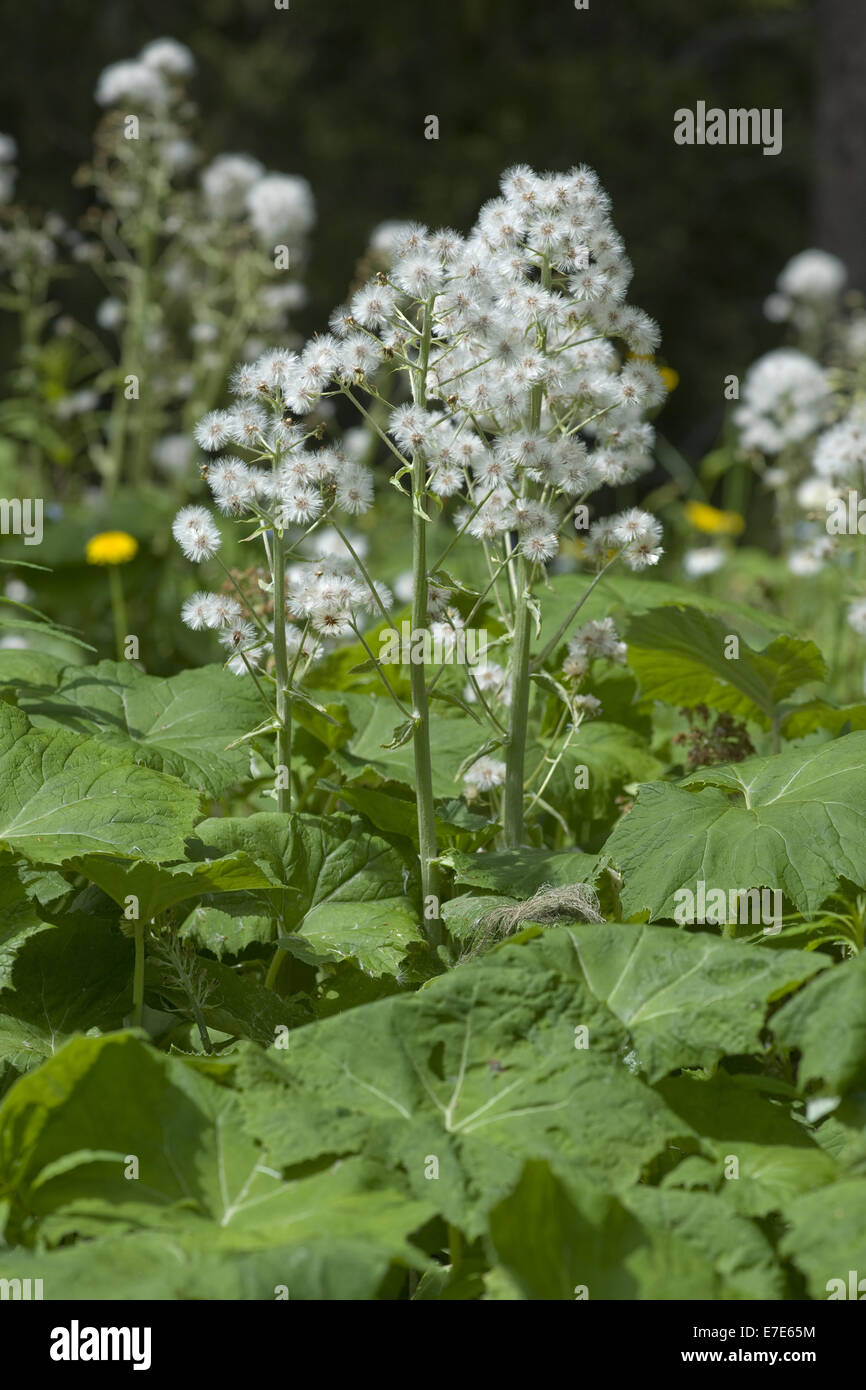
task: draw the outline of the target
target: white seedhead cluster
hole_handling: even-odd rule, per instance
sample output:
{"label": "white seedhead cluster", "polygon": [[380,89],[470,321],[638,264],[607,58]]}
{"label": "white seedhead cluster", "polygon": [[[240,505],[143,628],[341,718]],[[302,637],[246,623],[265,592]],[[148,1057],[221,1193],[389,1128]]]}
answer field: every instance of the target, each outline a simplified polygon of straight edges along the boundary
{"label": "white seedhead cluster", "polygon": [[[579,168],[566,175],[540,175],[520,166],[503,175],[502,196],[484,205],[470,236],[396,223],[382,241],[391,265],[332,316],[334,351],[364,387],[380,363],[393,361],[415,373],[413,400],[391,410],[388,432],[406,461],[424,458],[426,491],[439,499],[460,498],[455,524],[477,539],[521,552],[533,566],[544,567],[560,550],[562,524],[591,493],[634,480],[650,466],[654,431],[644,415],[662,402],[666,388],[651,360],[659,331],[648,315],[624,302],[632,271],[621,240],[609,220],[609,201],[593,171]],[[652,518],[632,513],[592,529],[587,552],[593,557],[617,548],[635,569],[658,561],[660,529]]]}
{"label": "white seedhead cluster", "polygon": [[[866,491],[866,314],[858,297],[845,294],[848,277],[844,263],[837,256],[811,248],[791,258],[778,277],[775,291],[765,302],[765,313],[772,321],[788,324],[796,344],[766,354],[751,366],[744,382],[742,404],[733,412],[741,446],[756,458],[765,484],[774,493],[777,521],[790,572],[801,577],[814,577],[830,562],[847,566],[853,558],[846,536],[862,537],[860,505]],[[866,634],[866,601],[857,598],[847,609],[848,623],[859,634]]]}
{"label": "white seedhead cluster", "polygon": [[[253,524],[253,533],[264,537],[270,565],[275,557],[268,537],[291,528],[299,531],[293,551],[287,552],[282,591],[288,650],[307,666],[322,653],[318,636],[341,637],[354,632],[359,615],[386,612],[393,599],[386,585],[370,580],[362,563],[360,542],[353,543],[338,529],[319,533],[318,558],[290,560],[300,543],[308,539],[326,517],[352,517],[367,510],[373,502],[372,472],[336,447],[317,444],[320,430],[301,426],[290,412],[302,398],[309,401],[311,380],[318,381],[322,352],[315,342],[299,356],[289,351],[271,351],[255,362],[239,366],[233,374],[234,402],[229,409],[209,412],[195,428],[196,443],[211,456],[203,467],[216,511],[226,518]],[[191,629],[218,628],[232,656],[228,666],[240,675],[266,658],[274,636],[260,622],[257,629],[239,599],[201,592],[185,602],[181,616]],[[221,531],[213,512],[203,505],[182,507],[173,524],[173,535],[187,558],[196,563],[213,558],[221,547]],[[337,554],[334,539],[343,547]]]}
{"label": "white seedhead cluster", "polygon": [[832,394],[826,371],[819,364],[797,349],[781,348],[764,355],[750,367],[743,384],[742,402],[734,414],[743,448],[757,450],[766,455],[776,455],[788,446],[801,443],[815,433],[827,420],[832,400]]}
{"label": "white seedhead cluster", "polygon": [[[458,543],[483,546],[491,578],[472,615],[492,590],[509,659],[471,676],[467,694],[490,720],[492,735],[468,766],[467,790],[476,795],[502,786],[507,839],[520,843],[523,811],[522,772],[530,691],[530,622],[537,609],[532,590],[565,545],[598,575],[620,558],[635,571],[656,565],[662,553],[660,523],[640,508],[592,518],[587,499],[636,480],[652,466],[654,432],[649,418],[665,399],[666,387],[653,359],[660,332],[650,316],[626,302],[633,269],[609,216],[610,201],[593,171],[582,166],[564,174],[539,174],[522,165],[503,174],[500,195],[483,206],[470,234],[395,222],[375,238],[381,269],[330,317],[330,330],[301,348],[273,351],[233,372],[233,406],[206,414],[196,429],[196,442],[214,458],[205,469],[216,507],[224,516],[254,519],[269,548],[277,630],[281,607],[303,639],[358,633],[358,613],[374,608],[388,619],[389,596],[370,578],[348,541],[339,563],[322,560],[313,575],[276,572],[287,528],[314,529],[327,518],[345,540],[336,519],[359,516],[373,506],[373,477],[348,445],[309,447],[325,398],[344,397],[393,463],[392,483],[412,502],[413,570],[408,590],[414,627],[462,624],[446,573],[426,553],[433,517],[450,514]],[[412,705],[404,728],[415,743],[422,859],[435,857],[425,676],[412,667]],[[217,528],[212,516],[196,507],[183,509],[174,532],[190,560],[215,554]],[[218,205],[229,196],[249,203],[253,170],[234,159],[205,177],[206,195]],[[237,670],[251,669],[268,637],[229,626]],[[199,595],[186,612],[196,626],[226,624],[213,605]],[[565,692],[573,728],[589,711],[586,696]],[[278,195],[269,188],[258,207],[264,226]],[[567,638],[572,614],[552,646]],[[492,755],[495,746],[506,746],[505,762]]]}

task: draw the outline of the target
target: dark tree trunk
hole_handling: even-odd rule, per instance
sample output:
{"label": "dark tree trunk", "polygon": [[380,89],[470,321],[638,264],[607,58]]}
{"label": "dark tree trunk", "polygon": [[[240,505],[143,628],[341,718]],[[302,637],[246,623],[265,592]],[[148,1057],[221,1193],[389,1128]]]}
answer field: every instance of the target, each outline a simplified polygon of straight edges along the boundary
{"label": "dark tree trunk", "polygon": [[862,0],[817,0],[816,184],[814,218],[817,245],[842,257],[849,269],[852,285],[866,291],[866,3]]}

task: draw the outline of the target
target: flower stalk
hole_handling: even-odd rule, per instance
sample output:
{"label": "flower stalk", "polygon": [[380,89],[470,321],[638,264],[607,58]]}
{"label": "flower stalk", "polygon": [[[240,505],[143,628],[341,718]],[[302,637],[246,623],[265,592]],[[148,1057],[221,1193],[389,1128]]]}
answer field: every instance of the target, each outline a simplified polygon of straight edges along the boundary
{"label": "flower stalk", "polygon": [[145,940],[144,923],[140,920],[136,919],[134,923],[134,951],[133,996],[132,1021],[133,1027],[141,1027],[143,1018],[145,955]]}
{"label": "flower stalk", "polygon": [[509,715],[503,807],[503,846],[509,849],[520,848],[524,839],[523,787],[529,707],[530,685],[531,614],[528,602],[528,567],[524,556],[518,555],[515,564],[514,631],[512,654],[512,699]]}
{"label": "flower stalk", "polygon": [[285,542],[283,530],[277,525],[273,531],[272,570],[274,605],[274,628],[273,637],[274,671],[276,686],[276,711],[278,722],[276,746],[277,780],[277,805],[280,813],[289,814],[292,808],[291,769],[292,737],[292,707],[286,638],[285,612],[286,592]]}
{"label": "flower stalk", "polygon": [[[530,588],[533,566],[529,565],[523,554],[518,552],[514,567],[512,677],[512,698],[509,719],[503,806],[503,845],[509,849],[520,848],[524,839],[524,773],[530,694],[531,629]],[[543,398],[542,383],[535,383],[530,390],[529,428],[536,433],[540,427]],[[546,255],[542,260],[540,281],[544,290],[549,292],[551,284],[550,260]],[[544,351],[547,334],[540,327],[537,334],[538,348]]]}
{"label": "flower stalk", "polygon": [[[410,664],[410,685],[414,720],[413,743],[416,778],[417,815],[422,896],[426,934],[432,945],[439,945],[444,938],[440,918],[440,885],[438,867],[435,862],[438,854],[436,832],[426,668],[424,663]],[[427,528],[423,505],[426,489],[426,463],[422,452],[418,450],[413,454],[412,471],[413,599],[412,604],[412,631],[425,630],[428,619]],[[428,300],[424,308],[418,362],[412,378],[413,400],[420,407],[426,407],[426,382],[432,330],[432,300]],[[436,914],[428,918],[426,914],[430,906]]]}

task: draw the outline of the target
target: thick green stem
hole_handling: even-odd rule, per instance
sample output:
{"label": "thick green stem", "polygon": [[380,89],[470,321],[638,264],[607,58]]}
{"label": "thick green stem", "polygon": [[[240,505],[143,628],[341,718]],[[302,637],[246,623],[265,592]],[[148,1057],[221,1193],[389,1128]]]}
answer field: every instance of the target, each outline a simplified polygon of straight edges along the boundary
{"label": "thick green stem", "polygon": [[523,844],[524,834],[523,796],[524,792],[524,766],[527,735],[530,681],[531,612],[524,596],[528,581],[528,567],[525,558],[520,555],[516,561],[515,578],[516,583],[512,659],[512,698],[510,707],[503,808],[503,842],[505,848],[518,848]]}
{"label": "thick green stem", "polygon": [[144,923],[140,920],[136,920],[134,924],[134,945],[135,949],[133,983],[133,999],[132,1022],[134,1027],[142,1027],[143,1014],[145,953]]}
{"label": "thick green stem", "polygon": [[289,675],[286,636],[285,611],[286,588],[285,583],[285,540],[281,530],[275,526],[273,534],[272,569],[274,604],[274,653],[276,688],[276,714],[279,722],[277,732],[277,803],[280,812],[287,813],[291,812],[291,758],[292,736],[292,707],[289,692]]}
{"label": "thick green stem", "polygon": [[127,633],[127,624],[125,603],[121,575],[117,565],[108,566],[110,594],[114,627],[116,658],[119,662],[124,659],[125,640]]}
{"label": "thick green stem", "polygon": [[[288,814],[292,811],[291,764],[292,740],[292,703],[289,689],[291,681],[288,659],[285,616],[286,582],[285,539],[282,530],[275,524],[273,532],[273,545],[270,551],[274,602],[274,620],[273,643],[275,669],[277,730],[276,744],[277,802],[279,812]],[[276,946],[264,981],[267,987],[276,989],[277,979],[285,957],[281,948]],[[285,918],[285,892],[280,894],[279,918],[273,923],[273,937],[277,936]]]}
{"label": "thick green stem", "polygon": [[264,982],[264,986],[275,991],[277,979],[285,956],[284,951],[280,946],[276,946],[265,976]]}
{"label": "thick green stem", "polygon": [[[440,885],[438,868],[433,862],[438,856],[433,788],[428,696],[425,664],[412,661],[410,665],[410,684],[415,725],[413,736],[421,878],[425,934],[432,945],[441,944],[445,939],[440,918]],[[423,454],[419,452],[414,455],[412,466],[413,516],[413,579],[412,632],[425,631],[428,621],[427,522],[424,518],[423,505],[426,486],[426,464]],[[431,341],[432,303],[428,302],[425,308],[418,366],[413,375],[413,397],[417,405],[426,406],[426,375]],[[426,917],[432,898],[435,916]]]}
{"label": "thick green stem", "polygon": [[[147,342],[150,309],[152,268],[164,183],[157,170],[149,169],[144,173],[144,198],[131,239],[134,255],[128,266],[130,275],[129,302],[118,373],[118,380],[108,428],[106,462],[104,477],[107,491],[111,494],[128,473],[124,467],[131,421],[130,402],[135,401],[138,407],[137,431],[131,480],[139,486],[144,482],[149,460],[150,434],[152,427],[152,407]],[[127,397],[127,382],[132,375],[136,377],[138,385],[135,395]]]}
{"label": "thick green stem", "polygon": [[[430,742],[429,713],[425,665],[414,661],[410,664],[410,681],[415,727],[413,736],[416,780],[417,809],[422,890],[425,911],[430,897],[439,898],[439,871],[432,862],[438,855],[436,835]],[[412,613],[412,632],[424,630],[427,623],[426,524],[418,512],[413,511],[413,556],[414,590]],[[428,937],[436,945],[442,940],[438,909],[434,919],[424,921]],[[418,459],[412,476],[420,472],[422,480],[420,498],[423,494],[424,462]]]}
{"label": "thick green stem", "polygon": [[[520,848],[524,840],[524,770],[530,694],[531,628],[532,615],[529,607],[531,568],[522,554],[518,553],[512,572],[513,598],[512,700],[509,715],[508,741],[506,751],[506,774],[503,799],[503,844],[506,849]],[[529,427],[534,433],[540,430],[543,399],[543,384],[537,383],[530,390]],[[545,255],[541,268],[541,284],[546,291],[551,287],[551,267]],[[546,343],[546,332],[540,325],[537,330],[537,346],[543,350]],[[524,479],[520,495],[526,496],[526,483]]]}

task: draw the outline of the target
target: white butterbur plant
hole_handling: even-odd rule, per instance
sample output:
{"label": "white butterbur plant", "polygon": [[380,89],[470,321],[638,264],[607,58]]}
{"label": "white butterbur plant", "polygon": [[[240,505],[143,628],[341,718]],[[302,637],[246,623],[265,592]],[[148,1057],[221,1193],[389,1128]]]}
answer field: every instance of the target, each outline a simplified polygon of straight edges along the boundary
{"label": "white butterbur plant", "polygon": [[[241,154],[218,155],[206,164],[195,140],[197,112],[186,89],[196,67],[191,51],[169,38],[149,43],[137,59],[113,64],[99,78],[94,98],[107,112],[97,133],[91,177],[104,210],[97,240],[87,239],[76,250],[95,267],[111,292],[101,309],[102,324],[120,340],[121,368],[139,376],[138,397],[133,411],[119,391],[108,431],[107,469],[130,452],[134,474],[140,478],[152,464],[162,472],[173,473],[171,422],[179,419],[186,433],[206,407],[217,402],[229,367],[243,353],[285,338],[290,314],[304,303],[305,292],[297,277],[304,264],[307,237],[316,218],[312,193],[306,179],[267,171],[255,158]],[[173,355],[185,363],[182,371],[165,370]],[[120,246],[126,252],[118,259],[111,253]]]}
{"label": "white butterbur plant", "polygon": [[734,414],[743,447],[774,457],[812,437],[826,420],[831,401],[831,392],[826,373],[819,364],[799,350],[782,348],[768,353],[750,367],[743,385],[742,402]]}
{"label": "white butterbur plant", "polygon": [[[581,603],[534,659],[530,649],[539,610],[534,594],[565,536],[579,531],[586,565],[598,575],[620,558],[634,571],[654,566],[662,553],[660,524],[640,509],[590,521],[588,498],[603,489],[633,482],[651,466],[654,433],[646,416],[663,402],[667,389],[651,358],[660,338],[656,323],[625,299],[633,268],[609,217],[609,200],[593,171],[583,167],[558,176],[517,167],[504,173],[499,197],[485,204],[470,235],[392,223],[376,243],[388,266],[331,317],[339,387],[378,430],[399,465],[393,481],[411,493],[415,544],[413,627],[421,627],[440,616],[430,602],[445,555],[428,564],[426,536],[432,516],[451,503],[457,538],[480,543],[491,578],[464,622],[467,627],[488,599],[494,603],[506,631],[502,646],[511,654],[506,674],[470,680],[471,694],[489,721],[490,737],[478,752],[481,771],[468,768],[469,787],[495,786],[503,764],[491,754],[504,749],[503,843],[512,848],[524,842],[524,761],[532,676],[564,638]],[[412,669],[415,736],[422,763],[428,691],[424,675]],[[407,375],[412,398],[393,408],[381,388],[383,365]],[[384,430],[361,401],[364,394],[390,409]],[[431,796],[426,836],[422,833],[422,854],[436,855]]]}
{"label": "white butterbur plant", "polygon": [[810,248],[791,259],[778,278],[776,290],[765,303],[765,313],[772,321],[788,324],[797,345],[771,352],[754,364],[745,379],[742,405],[733,413],[742,448],[749,452],[775,498],[778,529],[789,569],[795,575],[812,579],[829,565],[837,567],[845,586],[843,601],[847,624],[859,636],[866,636],[866,602],[858,593],[858,556],[866,524],[858,507],[866,492],[866,312],[861,295],[846,291],[847,273],[844,263],[830,253]]}
{"label": "white butterbur plant", "polygon": [[612,618],[587,622],[569,640],[566,657],[563,668],[565,675],[579,680],[588,673],[592,660],[603,658],[618,664],[626,663],[627,645],[619,639]]}
{"label": "white butterbur plant", "polygon": [[342,528],[373,503],[372,474],[338,449],[321,443],[322,424],[303,425],[292,413],[305,363],[318,359],[320,347],[314,342],[301,358],[289,350],[273,350],[254,363],[240,365],[233,374],[234,401],[230,408],[207,413],[196,426],[195,440],[208,456],[202,467],[218,515],[246,527],[245,540],[260,539],[266,564],[240,577],[225,566],[219,553],[222,543],[221,525],[209,507],[195,504],[180,509],[173,523],[173,535],[187,559],[195,563],[212,562],[223,572],[223,592],[199,591],[184,602],[181,618],[192,630],[212,629],[218,632],[230,671],[255,682],[270,715],[255,733],[276,733],[276,795],[280,811],[292,810],[292,705],[299,700],[309,701],[301,685],[330,640],[353,635],[360,641],[371,614],[387,618],[392,596],[386,586],[372,581],[363,560],[363,543]]}
{"label": "white butterbur plant", "polygon": [[[189,91],[196,67],[191,50],[170,38],[151,41],[136,58],[113,63],[98,76],[93,98],[100,111],[92,157],[75,179],[93,190],[93,203],[76,229],[53,214],[39,220],[17,207],[0,208],[0,272],[13,292],[6,306],[21,316],[22,374],[35,411],[49,412],[49,422],[98,470],[108,491],[127,481],[140,486],[156,475],[161,484],[185,474],[191,461],[189,434],[200,415],[220,400],[228,370],[240,356],[256,356],[275,343],[291,341],[291,319],[307,298],[302,278],[316,209],[308,181],[296,175],[270,172],[248,154],[219,154],[207,160],[200,143],[201,124]],[[52,282],[73,272],[97,278],[103,297],[96,311],[97,333],[56,310],[47,293]],[[69,358],[70,392],[60,397],[40,382],[35,369],[45,337]],[[10,200],[14,182],[15,141],[0,135],[0,205]]]}
{"label": "white butterbur plant", "polygon": [[[284,533],[287,527],[314,528],[326,519],[344,537],[334,515],[359,516],[373,503],[372,476],[346,452],[307,448],[310,432],[301,423],[327,397],[345,397],[394,462],[392,481],[412,512],[412,576],[398,586],[411,602],[411,630],[454,641],[490,606],[500,630],[493,659],[468,672],[464,703],[487,729],[463,770],[468,798],[487,796],[501,817],[504,847],[525,843],[525,810],[551,810],[524,771],[533,677],[549,679],[542,700],[553,690],[564,705],[545,762],[555,765],[596,702],[569,677],[558,681],[543,670],[571,632],[575,616],[601,576],[619,560],[636,572],[655,566],[662,553],[660,523],[641,508],[591,518],[589,499],[605,489],[633,482],[651,467],[654,432],[646,416],[663,402],[667,389],[651,358],[660,337],[654,321],[625,301],[632,268],[609,216],[609,200],[591,169],[542,175],[520,166],[502,176],[501,196],[485,204],[470,235],[403,223],[392,226],[379,249],[387,265],[331,316],[330,333],[313,339],[299,352],[274,352],[234,373],[235,406],[206,416],[196,429],[200,447],[222,455],[206,472],[221,512],[251,516],[267,545],[275,615],[284,613],[301,637],[287,639],[283,622],[276,619],[273,634],[248,628],[249,615],[231,613],[234,670],[272,660],[280,763],[288,761],[292,685],[305,668],[304,643],[360,631],[356,613],[372,604],[389,623],[387,603],[347,540],[340,564],[320,560],[320,571],[287,578]],[[405,707],[370,649],[367,654],[400,711],[391,746],[413,741],[421,881],[429,939],[441,941],[429,703],[445,668],[431,671],[429,657],[409,662],[410,707]],[[565,536],[579,543],[588,583],[570,613],[542,647],[537,589]],[[458,584],[442,566],[457,544],[480,547],[489,578],[479,591]],[[175,531],[190,559],[214,554],[214,530],[197,507],[180,514]],[[428,554],[432,522],[447,511],[454,533],[438,558]],[[619,642],[602,626],[582,638],[619,660]],[[207,599],[191,606],[194,622],[213,621]]]}
{"label": "white butterbur plant", "polygon": [[839,258],[821,250],[811,248],[793,257],[778,276],[776,290],[765,302],[764,311],[771,321],[787,325],[792,344],[766,353],[749,368],[743,383],[740,403],[732,414],[739,444],[773,497],[780,541],[792,573],[811,577],[841,552],[832,530],[826,526],[827,511],[838,491],[862,485],[862,409],[866,398],[866,312],[861,297],[846,291],[847,270]]}
{"label": "white butterbur plant", "polygon": [[[865,508],[860,505],[866,494],[866,396],[856,399],[842,419],[819,435],[815,443],[811,461],[813,472],[798,488],[797,500],[807,519],[801,524],[808,541],[790,556],[791,568],[800,573],[817,573],[828,563],[838,564],[850,582],[852,575],[856,593],[860,551],[866,531]],[[866,599],[855,597],[845,605],[848,626],[859,636],[866,636]]]}
{"label": "white butterbur plant", "polygon": [[820,353],[822,339],[839,311],[839,302],[848,280],[846,265],[836,256],[817,248],[809,248],[793,256],[778,275],[775,291],[765,300],[764,315],[772,322],[789,323],[794,327],[803,346],[812,353]]}

